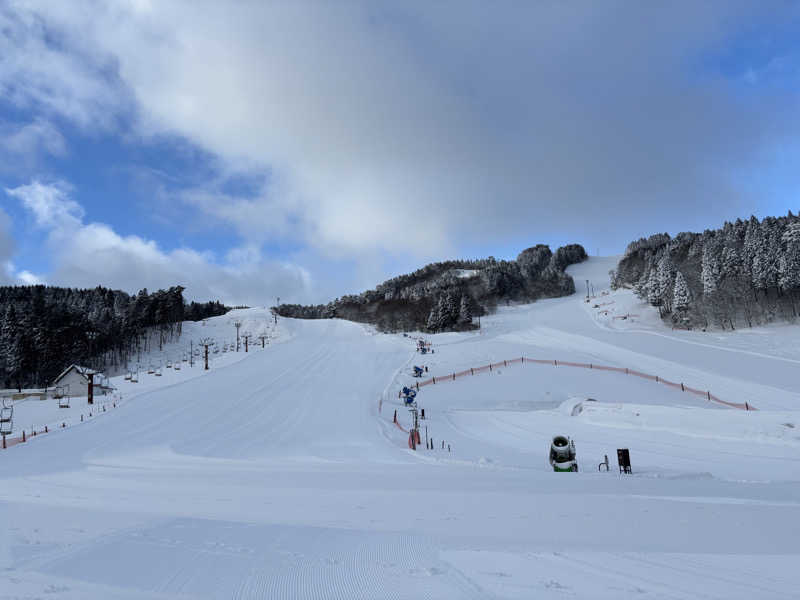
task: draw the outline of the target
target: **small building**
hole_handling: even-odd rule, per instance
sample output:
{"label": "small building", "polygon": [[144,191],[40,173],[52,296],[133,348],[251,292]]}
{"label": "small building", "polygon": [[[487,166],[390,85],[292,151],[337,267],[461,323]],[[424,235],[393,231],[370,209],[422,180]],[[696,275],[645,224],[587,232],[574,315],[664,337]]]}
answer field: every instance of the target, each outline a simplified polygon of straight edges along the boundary
{"label": "small building", "polygon": [[100,373],[87,368],[72,364],[59,375],[54,381],[52,385],[53,388],[63,388],[63,394],[72,397],[82,397],[88,395],[88,390],[89,374],[94,372],[94,391],[95,395],[104,395],[113,390]]}

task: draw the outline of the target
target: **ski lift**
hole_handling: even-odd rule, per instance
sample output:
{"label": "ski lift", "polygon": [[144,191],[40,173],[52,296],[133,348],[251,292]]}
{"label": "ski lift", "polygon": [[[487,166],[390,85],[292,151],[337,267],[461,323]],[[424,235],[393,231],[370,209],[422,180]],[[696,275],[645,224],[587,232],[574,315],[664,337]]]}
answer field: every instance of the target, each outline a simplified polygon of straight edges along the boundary
{"label": "ski lift", "polygon": [[5,436],[11,434],[13,427],[13,402],[11,398],[5,397],[2,400],[2,407],[0,407],[0,435]]}

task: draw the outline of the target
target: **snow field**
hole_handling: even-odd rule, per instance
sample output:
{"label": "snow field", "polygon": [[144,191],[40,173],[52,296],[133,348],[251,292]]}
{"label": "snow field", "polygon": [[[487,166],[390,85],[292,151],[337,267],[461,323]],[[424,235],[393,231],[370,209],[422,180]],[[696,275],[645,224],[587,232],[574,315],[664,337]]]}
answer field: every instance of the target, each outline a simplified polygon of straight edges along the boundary
{"label": "snow field", "polygon": [[[637,330],[613,329],[599,322],[578,296],[501,309],[482,321],[482,332],[428,336],[436,353],[420,357],[411,338],[377,334],[368,327],[341,321],[279,321],[280,344],[218,364],[201,376],[166,382],[164,377],[134,397],[121,388],[126,403],[95,421],[0,452],[0,523],[8,524],[0,538],[0,571],[5,579],[1,594],[17,597],[88,598],[745,598],[795,598],[800,582],[796,523],[800,522],[795,356],[790,349],[774,354],[763,336],[737,333],[712,343],[695,332],[672,332],[641,320]],[[752,400],[759,412],[729,410],[649,381],[612,373],[524,364],[421,389],[418,398],[437,449],[409,451],[405,434],[391,422],[394,409],[406,428],[409,416],[396,397],[400,385],[412,383],[411,365],[424,363],[437,376],[521,355],[633,367],[710,390],[727,400]],[[546,462],[550,438],[565,433],[576,438],[580,473],[555,474]],[[574,267],[577,286],[586,275],[602,283],[608,261],[594,259]],[[615,448],[630,447],[634,474],[617,474]],[[609,454],[611,473],[596,472],[603,454]],[[236,334],[223,316],[219,336]],[[789,327],[779,333],[787,342],[798,335]],[[441,451],[440,440],[451,443],[452,452]]]}

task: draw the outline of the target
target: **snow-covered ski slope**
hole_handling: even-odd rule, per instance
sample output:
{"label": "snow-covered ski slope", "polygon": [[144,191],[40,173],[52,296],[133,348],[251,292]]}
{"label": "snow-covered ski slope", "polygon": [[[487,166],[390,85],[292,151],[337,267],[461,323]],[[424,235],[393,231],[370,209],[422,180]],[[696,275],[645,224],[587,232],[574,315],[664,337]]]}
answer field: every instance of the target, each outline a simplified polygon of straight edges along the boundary
{"label": "snow-covered ski slope", "polygon": [[[29,440],[0,453],[0,598],[798,598],[800,551],[800,335],[794,325],[727,334],[669,331],[624,290],[583,302],[582,295],[506,308],[483,320],[481,333],[428,335],[435,353],[421,357],[412,338],[381,334],[349,321],[280,321],[268,348],[218,358],[208,373],[183,370],[135,389],[120,384],[121,406],[85,423]],[[425,365],[436,376],[521,356],[629,367],[711,391],[725,400],[752,403],[759,411],[731,410],[650,381],[609,372],[525,363],[422,388],[418,397],[435,450],[407,449],[409,415],[396,396],[400,386],[412,383],[411,365]],[[568,434],[576,441],[580,473],[552,473],[546,459],[551,437]],[[604,290],[613,260],[593,259],[571,268],[579,290],[587,277]],[[621,446],[630,448],[634,475],[618,475],[615,453]],[[206,324],[230,335],[229,314]],[[611,473],[597,473],[604,454],[610,455]],[[242,311],[238,317],[264,320],[264,313]]]}

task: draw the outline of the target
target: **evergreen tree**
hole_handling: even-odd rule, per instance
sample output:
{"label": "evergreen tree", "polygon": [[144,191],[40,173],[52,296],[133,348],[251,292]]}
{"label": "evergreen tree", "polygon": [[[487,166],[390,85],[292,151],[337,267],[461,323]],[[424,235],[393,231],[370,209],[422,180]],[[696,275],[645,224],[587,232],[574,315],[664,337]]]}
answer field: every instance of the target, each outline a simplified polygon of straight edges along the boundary
{"label": "evergreen tree", "polygon": [[428,317],[427,322],[427,329],[432,332],[439,330],[441,319],[441,313],[440,309],[441,303],[441,297],[438,301],[434,302]]}
{"label": "evergreen tree", "polygon": [[682,273],[683,272],[678,271],[675,278],[673,294],[673,300],[672,304],[675,309],[682,312],[687,310],[691,301],[691,295],[685,278]]}
{"label": "evergreen tree", "polygon": [[472,317],[471,310],[469,304],[468,297],[464,295],[461,298],[459,310],[458,324],[463,325],[470,325],[472,322]]}
{"label": "evergreen tree", "polygon": [[21,390],[22,372],[23,363],[22,332],[20,328],[16,310],[13,304],[8,307],[5,314],[2,325],[3,351],[4,357],[6,381],[16,383],[17,387]]}

